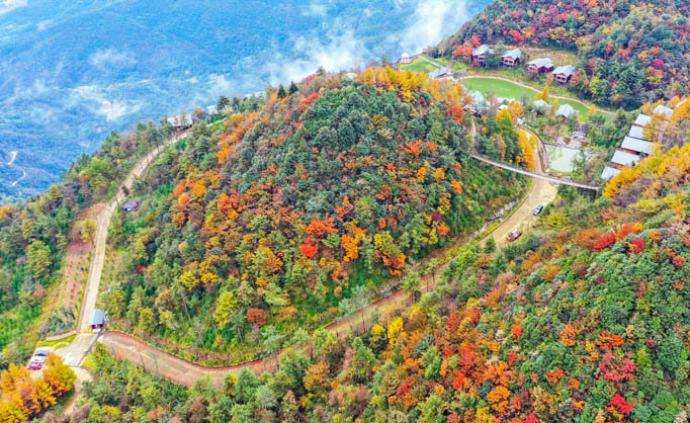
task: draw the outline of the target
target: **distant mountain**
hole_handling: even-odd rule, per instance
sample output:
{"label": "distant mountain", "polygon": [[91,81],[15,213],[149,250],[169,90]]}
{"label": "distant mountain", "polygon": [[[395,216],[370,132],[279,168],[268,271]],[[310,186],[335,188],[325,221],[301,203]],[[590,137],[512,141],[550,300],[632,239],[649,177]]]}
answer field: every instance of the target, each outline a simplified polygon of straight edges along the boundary
{"label": "distant mountain", "polygon": [[0,2],[0,122],[0,150],[18,152],[16,166],[25,170],[29,177],[12,186],[16,174],[0,171],[0,200],[33,195],[54,182],[79,155],[92,152],[110,131],[127,129],[141,119],[154,119],[196,106],[210,104],[221,94],[234,95],[261,90],[267,84],[297,80],[321,66],[329,70],[348,68],[385,55],[395,57],[404,50],[417,51],[455,32],[467,18],[487,4],[488,0],[421,1],[413,0],[307,2],[298,0],[282,1],[201,1],[183,0],[171,2],[133,0],[105,2],[39,0]]}

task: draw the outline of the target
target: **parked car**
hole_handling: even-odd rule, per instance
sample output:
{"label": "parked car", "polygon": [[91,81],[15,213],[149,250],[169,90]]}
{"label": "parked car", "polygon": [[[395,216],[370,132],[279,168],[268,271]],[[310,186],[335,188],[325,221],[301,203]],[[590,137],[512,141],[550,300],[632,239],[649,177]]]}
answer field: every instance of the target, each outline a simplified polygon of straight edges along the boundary
{"label": "parked car", "polygon": [[48,351],[46,350],[37,350],[35,354],[36,357],[47,357],[48,353]]}
{"label": "parked car", "polygon": [[42,369],[44,362],[42,361],[36,360],[32,360],[29,365],[28,368],[30,370],[38,370]]}
{"label": "parked car", "polygon": [[510,232],[507,237],[508,241],[512,242],[518,239],[522,234],[523,233],[519,230],[515,230],[511,232]]}
{"label": "parked car", "polygon": [[540,204],[534,209],[533,214],[536,216],[540,214],[544,210],[545,206],[542,204]]}

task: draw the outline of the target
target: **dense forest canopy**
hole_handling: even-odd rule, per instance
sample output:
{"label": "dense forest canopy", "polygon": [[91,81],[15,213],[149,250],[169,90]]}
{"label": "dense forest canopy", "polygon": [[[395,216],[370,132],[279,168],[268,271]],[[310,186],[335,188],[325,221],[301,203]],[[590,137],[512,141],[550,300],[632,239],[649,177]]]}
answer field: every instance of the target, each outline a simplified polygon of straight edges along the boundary
{"label": "dense forest canopy", "polygon": [[[161,153],[127,195],[132,207],[117,209],[109,225],[107,256],[97,306],[106,310],[108,327],[142,338],[159,354],[173,353],[198,365],[245,364],[264,373],[228,372],[222,388],[203,378],[191,388],[177,386],[116,357],[98,342],[78,368],[80,397],[70,417],[60,418],[47,411],[72,389],[77,375],[55,355],[49,354],[40,374],[21,367],[40,338],[73,328],[79,306],[63,307],[58,293],[66,277],[80,289],[80,270],[67,267],[72,246],[85,244],[82,255],[90,256],[96,216],[138,159],[175,132],[171,126],[140,125],[131,135],[110,135],[100,152],[77,161],[60,184],[24,204],[0,207],[0,422],[21,422],[35,416],[46,422],[344,422],[498,423],[591,422],[687,423],[690,400],[690,121],[688,40],[690,3],[680,0],[514,0],[498,0],[432,54],[463,59],[482,43],[495,45],[497,53],[513,46],[540,46],[577,51],[580,61],[570,87],[598,103],[635,110],[593,113],[581,121],[543,115],[527,102],[488,100],[486,110],[469,113],[472,99],[454,79],[431,79],[424,74],[370,67],[360,73],[331,75],[320,71],[297,84],[267,89],[264,95],[219,100],[219,113],[205,120],[201,109],[187,135]],[[560,185],[556,199],[535,211],[526,205],[508,219],[520,220],[520,233],[511,242],[477,241],[530,190],[529,200],[550,201],[524,177],[472,160],[470,152],[535,170],[542,145],[537,139],[584,132],[594,148],[616,148],[640,113],[650,116],[643,132],[654,143],[652,152],[635,165],[623,168],[597,193]],[[582,156],[572,177],[598,177],[603,161]],[[549,99],[549,84],[535,98]],[[662,104],[669,113],[653,113]]]}
{"label": "dense forest canopy", "polygon": [[[330,421],[514,422],[527,423],[558,421],[589,422],[684,422],[690,395],[687,381],[690,368],[690,315],[686,306],[690,298],[690,190],[689,186],[690,144],[643,161],[635,171],[621,175],[603,197],[594,200],[569,188],[561,189],[559,202],[548,207],[541,223],[526,238],[501,250],[471,244],[462,249],[442,276],[440,285],[397,318],[377,324],[344,344],[333,334],[319,331],[309,352],[289,349],[281,354],[279,370],[257,377],[247,371],[229,378],[220,392],[203,385],[185,391],[110,358],[106,350],[97,351],[96,381],[86,387],[90,405],[83,409],[84,414],[109,412],[113,419],[130,420],[143,413],[160,418],[215,422]],[[147,394],[153,385],[159,387],[156,395]],[[125,389],[134,389],[133,395],[124,395]]]}
{"label": "dense forest canopy", "polygon": [[440,54],[459,56],[482,43],[524,46],[529,45],[562,48],[577,51],[580,63],[573,63],[581,70],[571,82],[572,86],[587,98],[592,98],[601,104],[631,108],[639,107],[644,102],[690,93],[690,4],[683,0],[668,0],[654,1],[632,0],[605,1],[599,0],[574,1],[534,0],[497,0],[467,24],[453,37],[440,45],[435,51]]}
{"label": "dense forest canopy", "polygon": [[[465,124],[462,92],[458,86],[427,80],[423,75],[373,68],[354,80],[339,77],[311,77],[298,88],[272,90],[262,106],[229,116],[221,130],[214,132],[209,126],[198,125],[180,150],[167,156],[138,194],[147,199],[140,213],[121,216],[114,231],[121,255],[113,266],[113,283],[102,298],[109,315],[126,328],[170,338],[184,345],[225,352],[241,359],[239,342],[260,343],[270,352],[289,330],[323,324],[339,314],[367,303],[390,277],[400,277],[402,270],[457,237],[480,228],[485,218],[518,196],[525,186],[524,179],[473,162],[466,155],[471,143]],[[496,120],[493,116],[483,136],[504,159],[512,162],[521,154],[510,118]],[[161,180],[160,190],[150,190]]]}

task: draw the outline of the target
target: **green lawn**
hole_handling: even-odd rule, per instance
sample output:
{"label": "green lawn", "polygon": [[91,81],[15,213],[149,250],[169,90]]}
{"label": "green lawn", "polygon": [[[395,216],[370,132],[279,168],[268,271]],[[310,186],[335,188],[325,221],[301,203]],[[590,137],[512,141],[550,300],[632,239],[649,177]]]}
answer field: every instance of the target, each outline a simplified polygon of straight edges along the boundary
{"label": "green lawn", "polygon": [[430,72],[436,69],[434,65],[425,59],[421,57],[414,60],[409,64],[400,65],[400,69],[406,71],[426,73]]}
{"label": "green lawn", "polygon": [[[533,101],[538,91],[535,89],[527,88],[514,83],[502,80],[482,77],[463,79],[462,82],[463,85],[472,91],[478,91],[486,95],[493,94],[499,97],[512,98],[520,101],[524,97],[529,101]],[[588,108],[584,105],[578,102],[569,100],[558,99],[559,104],[569,104],[583,116],[588,115]]]}

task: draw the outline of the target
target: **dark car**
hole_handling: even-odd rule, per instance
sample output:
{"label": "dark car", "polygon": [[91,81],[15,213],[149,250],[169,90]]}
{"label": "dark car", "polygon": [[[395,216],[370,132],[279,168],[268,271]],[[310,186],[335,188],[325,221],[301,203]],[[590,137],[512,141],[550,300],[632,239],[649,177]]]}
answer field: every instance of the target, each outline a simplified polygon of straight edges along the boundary
{"label": "dark car", "polygon": [[38,350],[35,354],[36,357],[47,357],[48,353],[48,351],[44,350]]}
{"label": "dark car", "polygon": [[542,204],[540,204],[534,209],[533,214],[536,216],[540,214],[543,210],[545,206]]}
{"label": "dark car", "polygon": [[508,241],[512,242],[518,239],[522,234],[523,233],[519,230],[515,230],[511,232],[510,232],[507,237]]}

